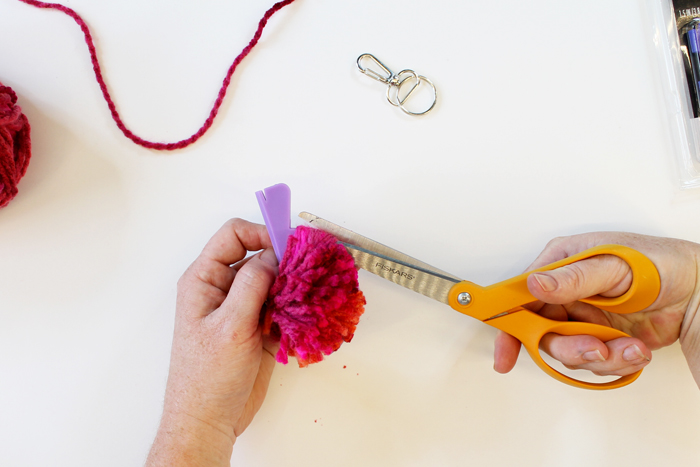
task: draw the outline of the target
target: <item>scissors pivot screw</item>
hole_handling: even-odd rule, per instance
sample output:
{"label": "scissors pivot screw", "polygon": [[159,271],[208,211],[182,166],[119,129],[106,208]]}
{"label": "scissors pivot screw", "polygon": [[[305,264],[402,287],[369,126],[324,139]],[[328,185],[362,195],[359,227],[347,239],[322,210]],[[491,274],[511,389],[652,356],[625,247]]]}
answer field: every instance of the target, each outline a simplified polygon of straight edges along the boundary
{"label": "scissors pivot screw", "polygon": [[457,299],[458,303],[463,306],[471,304],[472,298],[470,294],[466,292],[461,292],[463,293],[458,294]]}

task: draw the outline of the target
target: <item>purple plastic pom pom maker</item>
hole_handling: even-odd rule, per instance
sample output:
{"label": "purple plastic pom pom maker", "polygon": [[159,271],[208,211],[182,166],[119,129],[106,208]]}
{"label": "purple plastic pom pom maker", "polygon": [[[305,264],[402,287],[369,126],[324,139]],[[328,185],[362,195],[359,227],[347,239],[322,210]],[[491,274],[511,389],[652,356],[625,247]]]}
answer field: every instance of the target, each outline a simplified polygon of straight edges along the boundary
{"label": "purple plastic pom pom maker", "polygon": [[291,228],[291,189],[285,184],[277,184],[260,191],[256,192],[256,196],[278,261],[281,261],[286,249],[288,239],[290,235],[294,234],[296,228]]}

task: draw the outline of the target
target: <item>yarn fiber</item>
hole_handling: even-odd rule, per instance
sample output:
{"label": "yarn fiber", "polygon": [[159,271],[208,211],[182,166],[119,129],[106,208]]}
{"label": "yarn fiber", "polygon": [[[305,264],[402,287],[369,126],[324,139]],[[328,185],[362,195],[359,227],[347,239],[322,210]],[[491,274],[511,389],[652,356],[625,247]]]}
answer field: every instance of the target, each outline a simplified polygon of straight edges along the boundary
{"label": "yarn fiber", "polygon": [[276,356],[276,361],[286,364],[290,355],[296,357],[299,366],[304,367],[323,360],[323,356],[334,352],[345,342],[351,341],[366,303],[365,297],[359,289],[358,274],[353,258],[344,246],[333,236],[321,230],[300,225],[289,239],[286,250],[279,267],[279,275],[271,288],[263,323],[263,332],[281,343]]}
{"label": "yarn fiber", "polygon": [[187,147],[195,142],[205,134],[212,125],[223,102],[233,74],[240,63],[257,44],[268,21],[275,13],[296,0],[283,0],[276,3],[264,14],[253,37],[249,43],[234,60],[227,72],[210,113],[201,127],[190,137],[177,142],[171,143],[154,142],[146,140],[136,135],[125,125],[120,116],[103,77],[91,33],[85,21],[72,9],[60,4],[43,2],[36,0],[19,0],[24,3],[43,9],[53,9],[61,12],[72,18],[78,25],[83,33],[85,42],[88,48],[96,79],[114,121],[123,134],[133,142],[143,147],[158,150],[175,150]]}
{"label": "yarn fiber", "polygon": [[17,186],[20,180],[26,173],[31,156],[30,126],[27,118],[17,104],[17,95],[11,88],[0,83],[0,208],[5,207],[18,193]]}

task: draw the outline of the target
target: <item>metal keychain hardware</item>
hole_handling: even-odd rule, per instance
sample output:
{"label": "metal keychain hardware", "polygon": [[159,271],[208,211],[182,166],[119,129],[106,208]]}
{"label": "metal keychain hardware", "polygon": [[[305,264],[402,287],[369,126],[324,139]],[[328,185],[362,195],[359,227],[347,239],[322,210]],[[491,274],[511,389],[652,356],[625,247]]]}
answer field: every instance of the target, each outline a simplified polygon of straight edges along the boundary
{"label": "metal keychain hardware", "polygon": [[[375,57],[370,54],[366,53],[359,56],[357,60],[358,67],[361,72],[374,79],[388,85],[386,96],[390,104],[399,108],[407,114],[415,116],[423,115],[430,111],[435,106],[437,99],[437,92],[435,86],[429,79],[422,75],[418,75],[415,71],[408,69],[403,70],[395,74],[387,67]],[[432,103],[426,110],[419,112],[415,112],[408,109],[405,105],[412,93],[423,83],[427,83],[432,90],[433,96]],[[362,61],[369,61],[378,67],[379,71],[363,65]],[[401,96],[402,88],[408,90],[402,98]]]}

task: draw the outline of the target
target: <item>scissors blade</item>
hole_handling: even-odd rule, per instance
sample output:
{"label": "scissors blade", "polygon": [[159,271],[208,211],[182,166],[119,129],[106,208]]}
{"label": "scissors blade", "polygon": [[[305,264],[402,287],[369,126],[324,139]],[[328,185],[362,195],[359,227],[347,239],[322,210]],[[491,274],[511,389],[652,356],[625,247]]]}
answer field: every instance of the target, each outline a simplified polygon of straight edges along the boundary
{"label": "scissors blade", "polygon": [[361,235],[307,212],[301,212],[298,216],[311,224],[333,235],[340,241],[366,250],[377,255],[383,256],[421,270],[427,271],[444,277],[453,279],[456,283],[462,280],[460,278],[421,261]]}
{"label": "scissors blade", "polygon": [[448,298],[449,292],[455,283],[461,282],[461,279],[405,254],[307,212],[303,212],[298,215],[311,224],[333,235],[344,245],[355,260],[355,265],[385,279],[445,304],[449,304]]}
{"label": "scissors blade", "polygon": [[450,277],[440,275],[420,268],[348,243],[340,241],[354,258],[356,266],[403,287],[414,291],[445,304],[449,304],[448,298],[451,288],[460,281]]}

